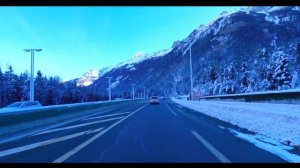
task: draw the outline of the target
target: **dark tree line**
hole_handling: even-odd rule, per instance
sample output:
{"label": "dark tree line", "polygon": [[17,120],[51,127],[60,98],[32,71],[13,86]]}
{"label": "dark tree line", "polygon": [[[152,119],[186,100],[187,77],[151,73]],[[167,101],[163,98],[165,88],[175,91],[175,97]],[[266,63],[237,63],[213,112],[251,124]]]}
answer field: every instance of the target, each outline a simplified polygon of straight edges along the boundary
{"label": "dark tree line", "polygon": [[[70,82],[62,82],[58,76],[52,77],[43,76],[42,72],[38,71],[35,77],[35,87],[34,92],[35,100],[39,101],[43,105],[53,105],[62,104],[75,103],[95,101],[104,100],[108,98],[97,94],[94,87],[80,87],[76,86],[76,81]],[[9,66],[5,72],[0,67],[0,107],[2,107],[17,101],[24,101],[29,100],[30,80],[30,76],[27,72],[19,74],[20,75],[15,74],[12,66]]]}

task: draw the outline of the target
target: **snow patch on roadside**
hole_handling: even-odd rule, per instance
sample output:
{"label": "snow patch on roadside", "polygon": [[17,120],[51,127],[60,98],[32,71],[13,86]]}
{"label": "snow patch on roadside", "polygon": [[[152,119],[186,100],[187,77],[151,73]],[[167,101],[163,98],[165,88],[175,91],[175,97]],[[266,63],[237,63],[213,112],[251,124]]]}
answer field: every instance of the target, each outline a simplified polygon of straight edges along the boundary
{"label": "snow patch on roadside", "polygon": [[232,129],[229,129],[231,133],[232,132],[237,137],[245,140],[264,150],[268,151],[272,153],[289,162],[298,163],[300,162],[300,156],[291,153],[286,150],[292,150],[292,147],[284,145],[272,139],[264,137],[260,135],[254,135],[244,134],[239,132]]}
{"label": "snow patch on roadside", "polygon": [[300,147],[300,105],[288,104],[279,104],[257,103],[235,102],[213,101],[190,101],[175,99],[171,99],[176,103],[180,105],[194,110],[219,119],[228,122],[232,124],[267,137],[271,137],[278,142],[286,144],[292,146],[296,147]]}

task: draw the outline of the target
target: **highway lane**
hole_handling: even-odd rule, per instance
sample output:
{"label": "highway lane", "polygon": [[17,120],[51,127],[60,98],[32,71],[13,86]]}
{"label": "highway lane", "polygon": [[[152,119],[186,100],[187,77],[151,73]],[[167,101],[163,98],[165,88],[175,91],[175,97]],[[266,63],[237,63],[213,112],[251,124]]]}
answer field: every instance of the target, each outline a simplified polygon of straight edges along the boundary
{"label": "highway lane", "polygon": [[81,151],[64,161],[67,162],[77,162],[81,160],[85,162],[173,162],[261,162],[286,162],[274,155],[257,147],[250,143],[236,137],[228,131],[218,126],[229,127],[234,127],[226,123],[206,116],[196,117],[187,113],[188,109],[178,107],[171,103],[163,102],[159,105],[150,105],[146,107],[128,121],[117,127],[97,141],[95,141]]}
{"label": "highway lane", "polygon": [[243,131],[236,127],[229,124],[201,114],[195,115],[192,110],[187,109],[174,104],[169,101],[164,100],[158,105],[150,105],[143,103],[139,103],[105,113],[100,113],[96,115],[43,131],[18,140],[13,141],[0,144],[0,162],[53,162],[57,163],[66,162],[92,162],[173,162],[221,162],[225,163],[230,162],[286,162],[274,155],[255,146],[247,141],[237,138],[225,128],[231,128],[236,130]]}
{"label": "highway lane", "polygon": [[[98,114],[91,116],[91,120],[87,120],[87,117],[79,120],[46,130],[32,134],[22,138],[0,144],[0,162],[52,162],[55,158],[72,149],[78,144],[82,142],[92,136],[101,130],[110,125],[121,119],[118,117],[123,117],[129,114],[135,110],[146,104],[147,103],[131,103],[130,106],[126,106],[122,108],[111,111],[104,112],[103,113],[101,109]],[[92,118],[103,116],[97,121]],[[46,145],[36,143],[46,143]],[[38,147],[32,146],[33,145],[38,145]],[[44,142],[49,140],[51,142]],[[88,131],[85,133],[82,132]],[[81,132],[83,135],[80,135]]]}

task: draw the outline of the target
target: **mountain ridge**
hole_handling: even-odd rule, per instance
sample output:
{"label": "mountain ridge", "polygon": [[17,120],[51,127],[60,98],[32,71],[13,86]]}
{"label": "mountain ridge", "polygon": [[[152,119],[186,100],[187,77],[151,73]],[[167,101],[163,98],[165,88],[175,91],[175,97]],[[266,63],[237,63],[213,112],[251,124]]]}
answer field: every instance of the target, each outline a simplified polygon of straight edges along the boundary
{"label": "mountain ridge", "polygon": [[[299,25],[295,24],[300,22],[299,7],[251,7],[233,12],[224,14],[206,25],[201,25],[196,29],[191,32],[189,36],[181,40],[175,40],[172,47],[158,57],[152,57],[131,62],[129,61],[119,64],[105,73],[96,80],[91,85],[97,88],[95,91],[100,94],[107,94],[108,83],[105,77],[112,76],[115,84],[113,91],[115,95],[126,97],[130,96],[131,88],[131,84],[137,84],[137,93],[143,93],[143,86],[150,90],[150,94],[187,94],[189,91],[189,59],[188,44],[182,41],[195,42],[192,46],[193,66],[194,86],[195,90],[200,91],[207,95],[226,94],[257,91],[265,89],[281,89],[284,87],[276,83],[280,80],[276,78],[275,68],[286,57],[291,64],[289,72],[292,76],[290,83],[290,89],[298,86],[299,81],[295,79],[298,74],[298,70],[296,66],[298,63],[296,52],[300,41],[299,37],[300,33]],[[271,67],[269,70],[274,79],[267,79],[268,71],[267,66]],[[234,75],[234,79],[230,77],[230,71],[236,71]],[[275,86],[268,86],[273,82]],[[263,57],[266,61],[260,61]],[[240,70],[243,68],[248,70]],[[240,84],[244,81],[244,85]]]}

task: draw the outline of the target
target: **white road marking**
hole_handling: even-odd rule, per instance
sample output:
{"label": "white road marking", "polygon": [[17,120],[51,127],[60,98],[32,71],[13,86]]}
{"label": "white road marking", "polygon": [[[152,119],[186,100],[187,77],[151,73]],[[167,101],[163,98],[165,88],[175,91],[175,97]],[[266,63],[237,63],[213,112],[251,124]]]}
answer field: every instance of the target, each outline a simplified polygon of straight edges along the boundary
{"label": "white road marking", "polygon": [[102,127],[97,129],[91,130],[90,130],[85,134],[89,134],[101,131],[104,127]]}
{"label": "white road marking", "polygon": [[119,113],[106,115],[100,116],[89,118],[81,119],[84,120],[89,120],[102,118],[107,117],[119,115],[123,114],[132,113],[130,112],[122,112],[124,113]]}
{"label": "white road marking", "polygon": [[[97,115],[99,115],[99,113],[94,113],[86,116],[74,119],[69,119],[66,121],[61,122],[57,124],[49,125],[51,126],[44,127],[40,129],[29,132],[27,132],[14,136],[6,138],[0,140],[0,144],[15,140],[29,136],[34,136],[36,132],[37,133],[47,130],[64,125],[80,120],[85,118],[90,117]],[[111,111],[122,108],[130,106],[131,105],[120,105],[118,107],[102,111],[100,112],[103,113]]]}
{"label": "white road marking", "polygon": [[183,107],[177,104],[175,105],[179,108],[181,108]]}
{"label": "white road marking", "polygon": [[191,132],[205,147],[223,163],[231,163],[231,161],[227,158],[219,151],[207,141],[200,135],[195,131],[191,131]]}
{"label": "white road marking", "polygon": [[75,138],[80,136],[89,134],[101,131],[104,128],[98,128],[100,129],[90,130],[89,130],[73,134],[65,136],[52,139],[44,141],[31,144],[15,148],[2,151],[0,151],[0,157],[6,156],[25,151],[36,148],[52,144],[58,142],[70,139]]}
{"label": "white road marking", "polygon": [[33,136],[44,134],[54,132],[65,130],[69,129],[76,128],[89,125],[101,123],[109,121],[118,120],[116,119],[121,119],[124,117],[117,117],[115,118],[108,119],[97,121],[91,122],[82,124],[74,125],[60,128],[52,129],[45,131],[32,135]]}
{"label": "white road marking", "polygon": [[55,163],[61,163],[68,159],[69,158],[73,155],[75,154],[88,145],[94,141],[98,138],[100,137],[113,128],[137,112],[143,108],[149,104],[147,104],[136,110],[127,116],[113,124],[89,139],[78,146],[72,150],[63,155],[57,159],[52,162]]}
{"label": "white road marking", "polygon": [[177,113],[176,113],[167,105],[165,106],[176,116],[178,116]]}

